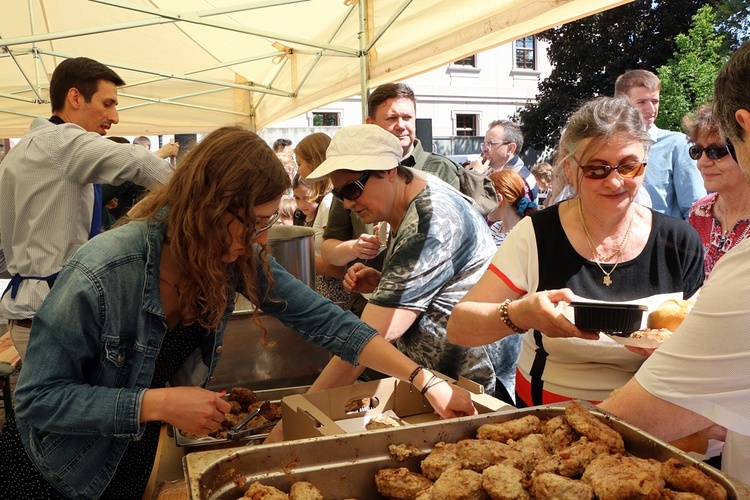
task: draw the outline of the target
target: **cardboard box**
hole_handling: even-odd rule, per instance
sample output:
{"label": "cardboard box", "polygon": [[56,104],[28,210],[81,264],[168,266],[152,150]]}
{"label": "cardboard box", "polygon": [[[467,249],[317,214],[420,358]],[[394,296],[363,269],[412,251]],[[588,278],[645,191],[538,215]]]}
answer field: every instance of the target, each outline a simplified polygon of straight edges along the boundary
{"label": "cardboard box", "polygon": [[[360,431],[364,431],[364,418],[394,412],[406,425],[440,420],[439,416],[435,414],[431,405],[416,389],[410,391],[409,383],[393,378],[386,378],[313,393],[289,395],[281,400],[284,435],[285,440],[292,440],[342,434],[347,433],[336,421],[351,419],[362,419]],[[481,385],[461,376],[458,381],[441,375],[446,380],[466,389],[472,393],[472,400],[479,414],[514,408],[506,403],[484,393]],[[345,408],[351,402],[362,398],[373,398],[377,400],[377,406],[365,411],[347,412]]]}

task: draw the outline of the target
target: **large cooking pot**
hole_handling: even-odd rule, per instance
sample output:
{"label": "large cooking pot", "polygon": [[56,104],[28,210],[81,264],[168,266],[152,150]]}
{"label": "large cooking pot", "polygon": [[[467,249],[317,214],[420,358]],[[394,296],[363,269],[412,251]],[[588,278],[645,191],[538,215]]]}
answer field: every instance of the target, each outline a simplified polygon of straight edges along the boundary
{"label": "large cooking pot", "polygon": [[313,289],[315,288],[315,243],[314,238],[315,232],[311,227],[278,225],[270,228],[267,246],[268,251],[282,267]]}

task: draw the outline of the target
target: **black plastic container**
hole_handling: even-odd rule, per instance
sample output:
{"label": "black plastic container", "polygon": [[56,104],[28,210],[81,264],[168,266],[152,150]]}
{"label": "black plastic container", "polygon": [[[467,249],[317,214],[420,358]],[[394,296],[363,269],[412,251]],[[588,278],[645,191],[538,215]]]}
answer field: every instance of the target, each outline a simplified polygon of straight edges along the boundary
{"label": "black plastic container", "polygon": [[576,302],[571,302],[570,305],[575,308],[574,323],[580,330],[590,330],[604,332],[611,334],[627,335],[640,329],[643,314],[648,308],[644,305],[629,304]]}

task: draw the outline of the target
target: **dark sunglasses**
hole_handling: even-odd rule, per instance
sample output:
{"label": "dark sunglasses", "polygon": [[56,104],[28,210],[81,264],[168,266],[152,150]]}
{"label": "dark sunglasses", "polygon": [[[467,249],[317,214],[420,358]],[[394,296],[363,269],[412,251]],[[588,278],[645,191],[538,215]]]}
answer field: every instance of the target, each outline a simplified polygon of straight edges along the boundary
{"label": "dark sunglasses", "polygon": [[704,152],[709,159],[713,160],[717,160],[729,154],[729,150],[728,146],[709,146],[705,148],[696,145],[689,147],[689,156],[694,160],[699,160],[703,152]]}
{"label": "dark sunglasses", "polygon": [[[254,239],[264,232],[269,230],[279,219],[280,215],[279,210],[272,215],[268,217],[269,221],[266,225],[261,227],[257,227],[257,222],[253,231],[252,238]],[[229,213],[249,230],[250,226],[248,222],[244,218],[237,214],[233,212],[228,210]]]}
{"label": "dark sunglasses", "polygon": [[345,185],[339,189],[334,188],[331,192],[336,198],[343,202],[344,199],[352,201],[360,197],[364,189],[365,184],[371,175],[369,172],[364,174],[355,181]]}
{"label": "dark sunglasses", "polygon": [[726,148],[729,154],[730,154],[734,161],[738,163],[738,160],[736,154],[735,148],[734,146],[728,137],[726,139]]}
{"label": "dark sunglasses", "polygon": [[647,163],[645,162],[634,162],[616,166],[604,165],[580,165],[584,177],[590,179],[603,179],[609,176],[611,172],[616,170],[621,177],[628,178],[633,178],[643,174]]}

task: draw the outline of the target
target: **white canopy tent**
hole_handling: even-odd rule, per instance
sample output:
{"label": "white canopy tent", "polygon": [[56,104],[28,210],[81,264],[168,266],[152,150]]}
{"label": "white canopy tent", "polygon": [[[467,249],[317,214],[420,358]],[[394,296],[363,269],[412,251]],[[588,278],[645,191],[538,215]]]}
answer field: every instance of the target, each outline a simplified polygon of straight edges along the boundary
{"label": "white canopy tent", "polygon": [[387,82],[402,80],[478,52],[625,3],[629,0],[242,0],[3,0],[0,6],[0,122],[0,137],[21,137],[27,130],[32,117],[49,115],[48,91],[49,77],[57,64],[68,57],[88,56],[112,67],[128,84],[120,88],[120,123],[110,131],[115,135],[203,133],[227,123],[241,123],[256,130]]}

